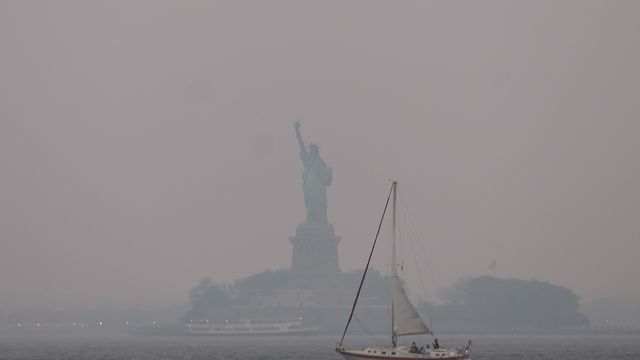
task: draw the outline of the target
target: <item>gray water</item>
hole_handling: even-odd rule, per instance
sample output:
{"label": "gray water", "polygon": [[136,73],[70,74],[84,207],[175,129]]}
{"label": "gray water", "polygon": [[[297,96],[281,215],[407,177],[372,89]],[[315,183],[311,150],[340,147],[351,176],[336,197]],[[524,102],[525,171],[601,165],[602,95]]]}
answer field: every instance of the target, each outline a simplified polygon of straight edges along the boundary
{"label": "gray water", "polygon": [[[26,359],[30,360],[43,359],[98,359],[102,360],[147,359],[225,359],[342,359],[333,350],[337,337],[322,336],[300,337],[229,338],[154,337],[132,336],[89,337],[61,337],[0,337],[0,359]],[[473,360],[490,359],[494,360],[505,359],[631,359],[640,360],[640,336],[481,336],[473,335]],[[440,343],[465,344],[468,337],[449,337],[443,336]],[[371,341],[363,337],[354,337],[349,339],[351,344],[363,344]]]}

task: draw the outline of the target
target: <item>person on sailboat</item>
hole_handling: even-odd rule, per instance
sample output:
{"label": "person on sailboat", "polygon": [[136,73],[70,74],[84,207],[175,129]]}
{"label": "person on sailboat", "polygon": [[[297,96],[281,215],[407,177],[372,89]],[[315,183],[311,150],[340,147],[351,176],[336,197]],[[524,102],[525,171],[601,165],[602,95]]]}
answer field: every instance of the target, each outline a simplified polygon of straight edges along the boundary
{"label": "person on sailboat", "polygon": [[433,349],[439,349],[440,345],[439,345],[437,337],[436,339],[435,337],[433,345]]}

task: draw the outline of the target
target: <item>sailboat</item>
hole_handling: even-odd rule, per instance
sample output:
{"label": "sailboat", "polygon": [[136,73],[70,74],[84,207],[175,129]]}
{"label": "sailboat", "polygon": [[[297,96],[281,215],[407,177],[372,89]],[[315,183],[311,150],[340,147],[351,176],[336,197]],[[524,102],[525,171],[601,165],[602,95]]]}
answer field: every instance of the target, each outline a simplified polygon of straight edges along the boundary
{"label": "sailboat", "polygon": [[[393,181],[369,256],[348,320],[341,338],[338,342],[335,351],[342,355],[346,360],[375,359],[393,359],[397,360],[408,359],[433,359],[456,360],[471,360],[471,340],[466,346],[450,347],[441,347],[436,337],[432,345],[419,346],[414,343],[409,346],[405,345],[398,345],[398,337],[402,336],[427,334],[433,336],[433,332],[425,323],[418,313],[408,297],[405,287],[398,273],[398,265],[396,257],[396,209],[398,182]],[[353,316],[371,260],[390,199],[392,199],[392,258],[390,279],[391,285],[391,337],[390,345],[375,345],[356,348],[350,348],[344,345],[344,339]]]}

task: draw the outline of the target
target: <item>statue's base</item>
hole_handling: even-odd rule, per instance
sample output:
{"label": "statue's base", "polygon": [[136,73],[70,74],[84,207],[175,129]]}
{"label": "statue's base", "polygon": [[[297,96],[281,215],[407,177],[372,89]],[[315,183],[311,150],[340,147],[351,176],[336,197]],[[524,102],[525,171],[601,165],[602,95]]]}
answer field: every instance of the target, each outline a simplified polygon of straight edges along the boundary
{"label": "statue's base", "polygon": [[288,280],[288,287],[295,289],[337,289],[343,287],[342,276],[339,266],[338,253],[338,245],[340,238],[336,236],[332,224],[306,223],[306,222],[297,226],[295,236],[290,238],[293,248],[292,265]]}

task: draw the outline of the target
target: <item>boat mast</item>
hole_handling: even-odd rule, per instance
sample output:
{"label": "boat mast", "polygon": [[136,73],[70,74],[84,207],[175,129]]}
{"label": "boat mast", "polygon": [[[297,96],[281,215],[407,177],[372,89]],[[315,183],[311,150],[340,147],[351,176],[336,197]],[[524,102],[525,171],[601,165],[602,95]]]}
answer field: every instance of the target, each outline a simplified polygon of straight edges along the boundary
{"label": "boat mast", "polygon": [[[392,264],[392,277],[395,276],[397,277],[396,248],[396,212],[397,190],[397,181],[393,181],[392,186],[392,192],[393,196],[392,203]],[[397,336],[394,329],[394,311],[393,296],[391,296],[391,339],[393,347],[397,347]]]}

